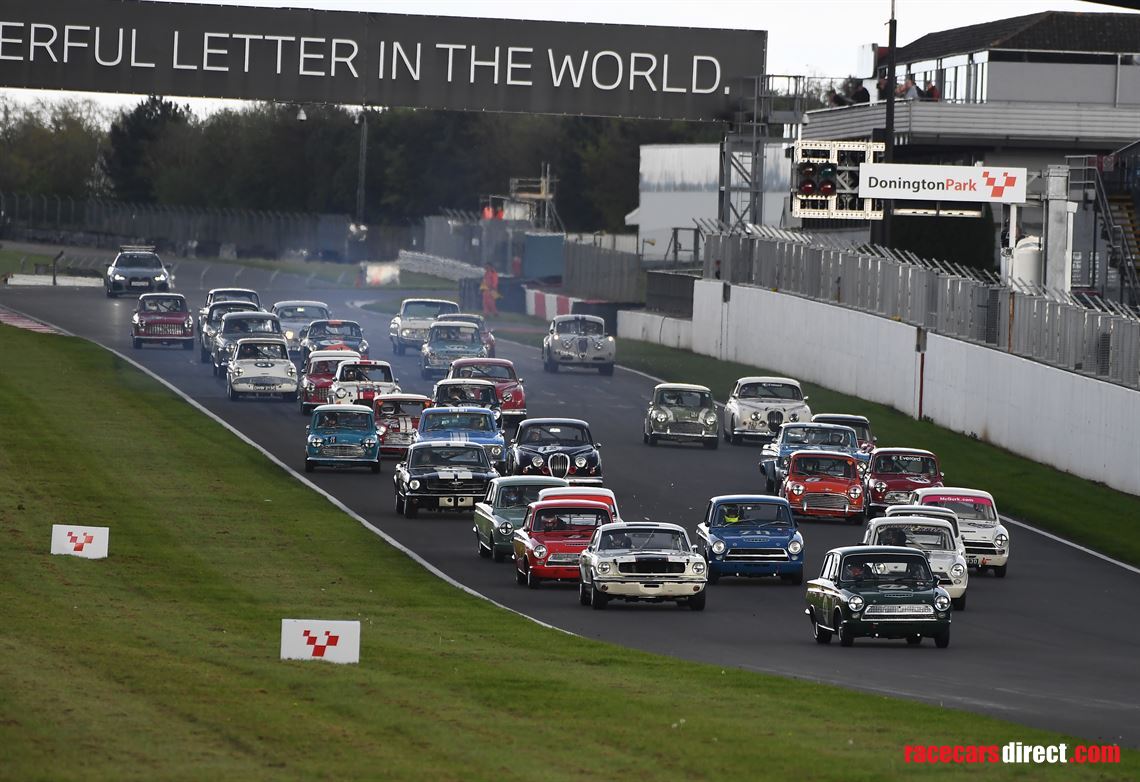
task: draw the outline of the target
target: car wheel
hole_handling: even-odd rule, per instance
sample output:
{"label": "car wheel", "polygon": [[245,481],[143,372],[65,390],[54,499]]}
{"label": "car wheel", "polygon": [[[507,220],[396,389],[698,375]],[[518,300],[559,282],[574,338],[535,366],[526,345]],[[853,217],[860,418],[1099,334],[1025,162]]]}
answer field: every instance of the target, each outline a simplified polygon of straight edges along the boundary
{"label": "car wheel", "polygon": [[811,619],[812,632],[814,640],[819,644],[823,645],[830,644],[833,635],[832,631],[826,629],[817,623],[813,615]]}
{"label": "car wheel", "polygon": [[802,585],[803,581],[803,575],[802,570],[792,574],[781,574],[781,580],[792,585]]}
{"label": "car wheel", "polygon": [[591,599],[588,585],[584,582],[579,582],[579,601],[581,606],[589,606],[591,603]]}
{"label": "car wheel", "polygon": [[906,636],[906,643],[913,646],[920,645],[922,641],[923,637],[919,635]]}
{"label": "car wheel", "polygon": [[221,373],[220,372],[220,367],[216,364],[212,364],[212,372],[215,377],[219,377]]}
{"label": "car wheel", "polygon": [[966,607],[966,596],[964,593],[961,597],[952,599],[952,606],[954,611],[964,611]]}
{"label": "car wheel", "polygon": [[227,383],[227,395],[230,401],[239,401],[241,396],[240,392],[236,392],[233,388],[232,384]]}
{"label": "car wheel", "polygon": [[116,294],[110,290],[109,289],[105,289],[106,297],[109,298],[116,298]]}
{"label": "car wheel", "polygon": [[719,444],[719,439],[715,437],[705,439],[704,444],[704,448],[714,450],[718,448]]}
{"label": "car wheel", "polygon": [[733,445],[741,445],[741,436],[735,434],[736,422],[733,417],[729,431],[728,438],[729,443]]}
{"label": "car wheel", "polygon": [[136,350],[142,348],[142,340],[136,338],[132,338],[132,348]]}
{"label": "car wheel", "polygon": [[643,443],[647,445],[649,441],[649,437],[647,433],[643,431]]}
{"label": "car wheel", "polygon": [[497,563],[501,563],[506,557],[504,553],[494,547],[492,543],[489,553],[493,561]]}
{"label": "car wheel", "polygon": [[995,576],[999,578],[1005,578],[1007,574],[1008,563],[1001,566],[991,566]]}
{"label": "car wheel", "polygon": [[612,376],[614,373],[614,365],[612,363],[599,366],[599,374],[605,376]]}
{"label": "car wheel", "polygon": [[299,404],[299,411],[301,415],[305,415],[310,414],[311,410],[307,404],[302,401]]}
{"label": "car wheel", "polygon": [[848,517],[848,522],[852,524],[863,525],[867,518],[865,513],[857,513],[859,514],[854,514]]}
{"label": "car wheel", "polygon": [[200,351],[200,363],[207,363],[210,359],[211,355],[209,351],[202,349]]}
{"label": "car wheel", "polygon": [[305,463],[305,473],[313,473],[315,470],[315,465],[312,460],[306,458]]}
{"label": "car wheel", "polygon": [[605,593],[598,589],[596,585],[592,583],[590,587],[590,605],[595,610],[602,610],[606,608],[609,598]]}
{"label": "car wheel", "polygon": [[397,490],[394,495],[394,511],[398,514],[403,515],[403,509],[404,511],[403,502]]}
{"label": "car wheel", "polygon": [[490,548],[483,545],[482,539],[477,530],[475,534],[477,550],[477,555],[481,558],[488,558],[491,556],[491,552]]}
{"label": "car wheel", "polygon": [[413,501],[406,497],[402,501],[402,513],[405,518],[416,518],[418,514],[418,508]]}
{"label": "car wheel", "polygon": [[516,563],[515,572],[515,576],[516,584],[521,585],[525,585],[527,581],[526,573],[521,570],[517,562]]}
{"label": "car wheel", "polygon": [[541,586],[542,579],[534,574],[533,568],[528,567],[526,573],[526,584],[529,589],[537,589]]}
{"label": "car wheel", "polygon": [[687,601],[689,608],[694,611],[704,611],[706,604],[706,597],[707,587],[696,594],[688,598]]}
{"label": "car wheel", "polygon": [[950,632],[948,628],[935,636],[935,643],[937,648],[943,649],[948,647],[950,643]]}
{"label": "car wheel", "polygon": [[846,647],[851,647],[854,642],[854,635],[850,623],[843,621],[840,612],[836,611],[834,621],[834,626],[838,634],[841,646]]}
{"label": "car wheel", "polygon": [[[707,572],[707,579],[709,584],[717,584],[721,578],[721,574],[719,572],[709,568]],[[706,553],[706,559],[710,558]]]}
{"label": "car wheel", "polygon": [[376,463],[369,465],[370,470],[373,474],[377,474],[381,473],[381,462],[378,456]]}
{"label": "car wheel", "polygon": [[723,439],[726,443],[730,443],[729,429],[726,427],[724,427],[721,432]]}
{"label": "car wheel", "polygon": [[647,437],[647,441],[649,445],[655,447],[658,443],[658,436],[650,433]]}

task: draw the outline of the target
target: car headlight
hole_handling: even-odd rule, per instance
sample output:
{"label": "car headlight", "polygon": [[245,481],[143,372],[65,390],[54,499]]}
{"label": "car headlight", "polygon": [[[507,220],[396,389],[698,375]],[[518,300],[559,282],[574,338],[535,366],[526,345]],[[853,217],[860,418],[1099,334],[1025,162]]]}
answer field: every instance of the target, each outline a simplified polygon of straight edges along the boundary
{"label": "car headlight", "polygon": [[308,444],[315,447],[320,447],[323,443],[323,438],[319,436],[315,435],[311,435],[308,439]]}
{"label": "car headlight", "polygon": [[659,412],[654,413],[654,418],[657,422],[661,423],[666,421],[668,417],[666,413],[662,411],[657,411]]}
{"label": "car headlight", "polygon": [[286,330],[285,335],[286,339],[290,340],[294,339],[295,335],[294,331],[290,330]]}
{"label": "car headlight", "polygon": [[161,274],[153,276],[153,280],[157,282],[160,282],[165,280],[165,275]]}
{"label": "car headlight", "polygon": [[938,595],[935,599],[934,603],[935,607],[938,611],[944,611],[948,610],[951,604],[951,601],[949,597],[945,595]]}
{"label": "car headlight", "polygon": [[194,322],[192,316],[188,315],[184,322],[184,328],[189,329],[193,327]]}
{"label": "car headlight", "polygon": [[856,613],[862,610],[865,601],[860,595],[853,595],[848,600],[848,606],[851,611]]}
{"label": "car headlight", "polygon": [[751,415],[751,420],[753,421],[757,421],[761,420],[762,416],[760,412],[756,411],[758,412],[753,412]]}
{"label": "car headlight", "polygon": [[541,467],[543,463],[543,460],[541,456],[536,455],[531,458],[531,465],[534,467]]}
{"label": "car headlight", "polygon": [[862,494],[862,488],[857,484],[851,486],[848,490],[848,496],[852,499],[858,499]]}
{"label": "car headlight", "polygon": [[340,399],[344,399],[347,395],[347,391],[342,388],[338,388],[335,393],[336,398]]}
{"label": "car headlight", "polygon": [[112,278],[116,281],[123,281],[127,280],[125,276],[119,273],[115,273]]}
{"label": "car headlight", "polygon": [[502,522],[498,527],[498,531],[501,535],[506,536],[513,534],[513,525],[509,522]]}
{"label": "car headlight", "polygon": [[296,367],[290,363],[287,367],[287,375],[292,378],[296,377],[297,373]]}
{"label": "car headlight", "polygon": [[873,488],[876,492],[881,493],[885,492],[888,488],[886,483],[880,480],[874,483]]}
{"label": "car headlight", "polygon": [[421,484],[418,479],[414,479],[409,482],[408,486],[413,490],[419,489]]}
{"label": "car headlight", "polygon": [[697,561],[697,562],[692,563],[692,573],[699,575],[704,573],[706,569],[706,566],[704,562]]}
{"label": "car headlight", "polygon": [[364,439],[362,443],[364,447],[369,448],[375,447],[378,443],[377,439],[373,437],[369,437]]}
{"label": "car headlight", "polygon": [[712,551],[716,554],[722,554],[726,549],[726,545],[724,541],[720,540],[716,540],[712,545]]}
{"label": "car headlight", "polygon": [[546,558],[548,551],[544,545],[540,544],[534,547],[533,553],[536,559],[542,559]]}
{"label": "car headlight", "polygon": [[799,414],[794,412],[792,413],[791,413],[789,417],[790,421],[794,422],[798,422],[799,420]]}
{"label": "car headlight", "polygon": [[594,346],[594,350],[601,350],[605,348],[605,344],[601,339],[595,341]]}
{"label": "car headlight", "polygon": [[368,352],[369,348],[368,340],[362,340],[360,344],[360,348],[361,352]]}
{"label": "car headlight", "polygon": [[236,376],[241,376],[243,373],[243,369],[239,366],[231,364],[230,371]]}
{"label": "car headlight", "polygon": [[491,455],[497,457],[501,455],[503,451],[502,447],[498,446],[493,446],[490,450]]}
{"label": "car headlight", "polygon": [[132,323],[138,325],[140,322],[140,318],[137,312],[132,315]]}
{"label": "car headlight", "polygon": [[999,549],[1003,549],[1007,547],[1009,540],[1007,535],[1000,533],[995,537],[994,542],[995,546]]}
{"label": "car headlight", "polygon": [[411,329],[409,329],[405,328],[401,330],[401,336],[407,337],[411,337],[412,333]]}
{"label": "car headlight", "polygon": [[799,554],[802,550],[803,546],[801,542],[794,539],[788,546],[788,552],[793,555]]}
{"label": "car headlight", "polygon": [[957,563],[952,566],[951,570],[951,574],[954,578],[958,578],[965,574],[965,569],[963,565],[959,563]]}
{"label": "car headlight", "polygon": [[611,566],[609,562],[602,561],[597,563],[595,567],[596,571],[601,574],[606,574],[610,572]]}
{"label": "car headlight", "polygon": [[508,392],[504,394],[502,398],[504,402],[509,402],[513,401],[513,395],[509,392]]}
{"label": "car headlight", "polygon": [[715,414],[709,411],[704,417],[703,421],[706,426],[714,426],[717,422],[717,418]]}
{"label": "car headlight", "polygon": [[803,485],[797,483],[793,483],[790,488],[792,493],[798,497],[804,493],[804,489]]}
{"label": "car headlight", "polygon": [[582,456],[578,456],[575,460],[575,466],[578,468],[584,468],[587,463],[586,457]]}

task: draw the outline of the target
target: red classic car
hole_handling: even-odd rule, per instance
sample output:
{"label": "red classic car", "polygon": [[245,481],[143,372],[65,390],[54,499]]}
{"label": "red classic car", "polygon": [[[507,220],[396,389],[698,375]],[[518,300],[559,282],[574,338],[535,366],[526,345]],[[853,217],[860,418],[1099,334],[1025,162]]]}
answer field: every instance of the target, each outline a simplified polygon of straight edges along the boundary
{"label": "red classic car", "polygon": [[910,448],[879,448],[872,451],[869,468],[865,480],[869,508],[872,513],[885,511],[887,506],[910,503],[911,493],[919,489],[944,486],[943,477],[937,456],[929,451]]}
{"label": "red classic car", "polygon": [[786,479],[781,487],[781,496],[787,499],[794,515],[845,519],[861,522],[865,515],[865,499],[858,459],[846,453],[823,451],[798,451],[791,455]]}
{"label": "red classic car", "polygon": [[579,557],[588,544],[596,527],[615,521],[608,504],[585,500],[560,499],[534,502],[529,505],[526,516],[521,527],[515,531],[513,543],[517,582],[536,589],[543,580],[578,580],[580,576]]}
{"label": "red classic car", "polygon": [[195,342],[194,320],[185,297],[180,294],[162,293],[140,295],[131,322],[131,333],[132,347],[136,349],[141,348],[144,343],[158,343],[165,344],[180,343],[184,350],[192,350]]}
{"label": "red classic car", "polygon": [[387,428],[380,440],[381,456],[404,457],[408,448],[415,439],[421,413],[433,404],[429,397],[417,394],[399,393],[377,396],[374,400],[376,423]]}
{"label": "red classic car", "polygon": [[339,363],[348,360],[359,360],[359,354],[353,351],[341,350],[325,350],[311,352],[305,359],[299,383],[298,397],[301,414],[309,414],[315,406],[334,402],[331,390]]}
{"label": "red classic car", "polygon": [[447,379],[464,378],[487,380],[494,383],[501,403],[501,410],[505,425],[518,423],[527,417],[526,401],[523,380],[517,376],[513,363],[508,359],[485,358],[463,358],[453,361]]}
{"label": "red classic car", "polygon": [[494,357],[496,341],[494,336],[487,326],[484,318],[481,314],[467,313],[448,313],[437,316],[436,320],[445,320],[449,322],[460,322],[469,323],[478,327],[481,340],[489,357]]}

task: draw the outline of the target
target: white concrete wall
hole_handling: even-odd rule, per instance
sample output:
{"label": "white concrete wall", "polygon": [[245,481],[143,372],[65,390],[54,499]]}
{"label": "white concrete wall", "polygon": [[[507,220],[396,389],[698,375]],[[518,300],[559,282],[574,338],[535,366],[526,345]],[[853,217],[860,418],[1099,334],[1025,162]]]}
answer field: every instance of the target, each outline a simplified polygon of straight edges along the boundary
{"label": "white concrete wall", "polygon": [[633,339],[685,350],[691,350],[693,325],[691,320],[667,317],[663,315],[634,310],[620,310],[618,314],[618,326],[617,335],[619,339]]}
{"label": "white concrete wall", "polygon": [[1133,493],[1140,493],[1140,392],[1031,361],[997,350],[933,334],[929,336],[925,367],[924,414],[940,425],[956,431],[976,434],[979,438],[1039,462]]}
{"label": "white concrete wall", "polygon": [[[1031,459],[1133,494],[1140,494],[1140,392],[1024,359],[989,347],[929,334],[922,375],[915,347],[916,328],[892,320],[765,289],[731,285],[730,301],[723,302],[723,282],[700,280],[695,284],[691,342],[693,352],[756,366],[894,407],[916,418],[919,414],[919,387],[922,382],[922,415],[949,429],[970,434]],[[658,343],[651,329],[628,321],[628,336]]]}

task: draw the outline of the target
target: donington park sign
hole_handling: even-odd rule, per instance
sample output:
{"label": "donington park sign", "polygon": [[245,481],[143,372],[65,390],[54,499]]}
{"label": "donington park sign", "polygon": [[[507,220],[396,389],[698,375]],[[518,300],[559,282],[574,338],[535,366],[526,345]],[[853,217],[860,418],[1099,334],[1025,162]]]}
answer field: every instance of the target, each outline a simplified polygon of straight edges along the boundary
{"label": "donington park sign", "polygon": [[723,119],[748,78],[764,74],[765,32],[440,17],[296,9],[277,9],[128,0],[4,0],[0,5],[0,85],[4,87],[424,108],[700,120]]}
{"label": "donington park sign", "polygon": [[859,167],[859,194],[860,198],[939,201],[980,202],[1023,204],[1026,200],[1027,169],[998,166],[959,166],[863,163]]}

